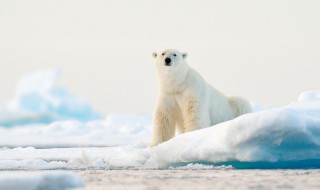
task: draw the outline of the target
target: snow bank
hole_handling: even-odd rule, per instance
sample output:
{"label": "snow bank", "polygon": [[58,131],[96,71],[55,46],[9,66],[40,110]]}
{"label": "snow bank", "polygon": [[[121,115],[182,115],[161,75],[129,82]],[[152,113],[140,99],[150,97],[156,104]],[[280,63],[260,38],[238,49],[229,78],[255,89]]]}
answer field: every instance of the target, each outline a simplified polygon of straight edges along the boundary
{"label": "snow bank", "polygon": [[58,120],[62,120],[73,119],[81,121],[85,121],[99,119],[100,117],[92,108],[89,103],[82,99],[71,95],[66,89],[56,85],[58,79],[61,74],[56,70],[49,70],[47,71],[43,71],[23,77],[18,85],[17,84],[16,94],[13,100],[8,104],[0,106],[0,126],[13,126],[34,123],[47,123]]}
{"label": "snow bank", "polygon": [[[213,127],[179,136],[168,142],[160,145],[153,150],[151,160],[155,167],[166,167],[172,163],[206,161],[204,162],[220,163],[245,162],[261,162],[261,165],[256,167],[263,167],[264,162],[280,162],[310,160],[318,160],[317,167],[320,167],[320,115],[314,117],[305,110],[292,107],[286,107],[288,108],[278,109],[251,114],[246,115],[232,121],[220,124]],[[315,115],[319,114],[320,103],[317,103],[318,109],[317,113],[312,113]],[[161,155],[171,155],[167,157]]]}
{"label": "snow bank", "polygon": [[72,188],[79,188],[84,186],[83,182],[75,174],[68,172],[39,172],[29,173],[26,176],[25,173],[13,172],[1,172],[0,179],[0,190],[45,190],[43,189],[52,190],[64,190]]}

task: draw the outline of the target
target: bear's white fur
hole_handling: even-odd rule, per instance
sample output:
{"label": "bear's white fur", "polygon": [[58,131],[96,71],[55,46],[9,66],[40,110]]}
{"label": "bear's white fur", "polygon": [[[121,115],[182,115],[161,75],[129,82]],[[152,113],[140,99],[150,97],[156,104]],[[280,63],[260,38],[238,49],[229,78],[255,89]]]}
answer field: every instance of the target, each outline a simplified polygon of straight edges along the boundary
{"label": "bear's white fur", "polygon": [[[225,95],[214,88],[203,79],[200,74],[187,65],[186,61],[185,61],[187,54],[172,49],[152,54],[156,59],[156,65],[158,73],[159,84],[159,88],[156,108],[154,113],[153,126],[154,124],[153,138],[151,146],[154,146],[170,139],[174,137],[176,129],[180,133],[182,133],[212,126],[219,123],[232,119],[246,113],[252,112],[252,109],[248,101],[240,97],[226,97]],[[170,58],[171,62],[166,64],[165,59]]]}

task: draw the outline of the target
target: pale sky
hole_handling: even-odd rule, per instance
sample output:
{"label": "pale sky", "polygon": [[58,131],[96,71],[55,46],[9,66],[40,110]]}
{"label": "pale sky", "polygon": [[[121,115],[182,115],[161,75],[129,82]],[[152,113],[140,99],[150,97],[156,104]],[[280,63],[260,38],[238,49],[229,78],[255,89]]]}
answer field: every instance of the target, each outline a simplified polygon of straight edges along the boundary
{"label": "pale sky", "polygon": [[300,93],[307,90],[320,89],[320,0],[252,0],[234,1],[222,0],[218,1],[206,0],[192,1],[174,0],[86,0],[36,0],[0,0],[0,102],[6,102],[13,97],[16,83],[22,75],[43,69],[57,68],[64,72],[59,83],[68,88],[72,94],[88,99],[99,112],[106,114],[114,112],[121,113],[151,113],[154,107],[157,87],[155,68],[152,52],[169,48],[174,48],[188,53],[188,62],[194,68],[213,86],[228,95],[240,95],[265,105],[278,106],[286,105],[297,98]]}

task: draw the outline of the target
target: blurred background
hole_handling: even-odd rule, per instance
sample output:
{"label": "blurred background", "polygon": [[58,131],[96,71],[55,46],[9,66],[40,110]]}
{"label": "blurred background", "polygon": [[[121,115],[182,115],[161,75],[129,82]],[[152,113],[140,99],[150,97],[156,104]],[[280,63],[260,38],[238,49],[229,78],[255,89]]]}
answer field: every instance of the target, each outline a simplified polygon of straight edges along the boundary
{"label": "blurred background", "polygon": [[63,73],[58,83],[68,89],[70,93],[87,99],[98,113],[105,115],[115,112],[126,113],[151,113],[154,107],[157,85],[155,69],[151,52],[169,48],[175,48],[189,53],[188,61],[190,65],[200,72],[209,83],[228,95],[240,95],[265,105],[280,106],[286,105],[297,98],[300,92],[320,88],[319,78],[320,60],[320,1],[315,0],[301,1],[284,0],[278,1],[261,0],[231,1],[218,1],[204,0],[200,1],[140,0],[135,1],[125,0],[93,0],[89,1],[77,0],[59,0],[53,1],[41,0],[17,1],[1,0],[0,8],[0,102],[8,102],[14,97],[16,85],[23,75],[46,69],[57,68]]}

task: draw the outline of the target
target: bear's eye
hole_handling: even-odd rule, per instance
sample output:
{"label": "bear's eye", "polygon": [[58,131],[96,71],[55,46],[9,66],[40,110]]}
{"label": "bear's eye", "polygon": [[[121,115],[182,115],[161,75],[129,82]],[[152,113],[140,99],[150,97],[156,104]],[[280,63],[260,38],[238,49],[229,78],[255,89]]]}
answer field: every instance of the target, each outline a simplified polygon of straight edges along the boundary
{"label": "bear's eye", "polygon": [[175,56],[176,56],[176,54],[172,54]]}
{"label": "bear's eye", "polygon": [[166,53],[162,53],[163,57],[165,54]]}

